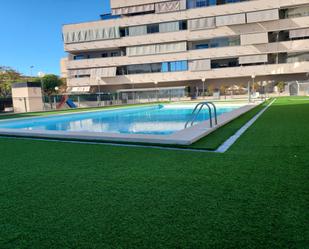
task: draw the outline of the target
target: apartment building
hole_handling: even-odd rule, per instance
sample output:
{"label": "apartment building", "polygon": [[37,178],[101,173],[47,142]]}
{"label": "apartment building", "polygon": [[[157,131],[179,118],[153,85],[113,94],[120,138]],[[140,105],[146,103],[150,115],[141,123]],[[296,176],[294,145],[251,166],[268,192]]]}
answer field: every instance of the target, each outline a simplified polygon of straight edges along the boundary
{"label": "apartment building", "polygon": [[208,87],[219,88],[223,85],[246,85],[254,78],[255,82],[263,84],[274,84],[279,81],[308,80],[309,64],[309,0],[150,0],[111,0],[111,14],[102,16],[101,20],[92,22],[63,25],[63,33],[64,47],[69,57],[62,61],[63,71],[67,74],[69,91],[111,92],[136,90],[145,91],[154,89],[190,89],[189,94],[206,91]]}

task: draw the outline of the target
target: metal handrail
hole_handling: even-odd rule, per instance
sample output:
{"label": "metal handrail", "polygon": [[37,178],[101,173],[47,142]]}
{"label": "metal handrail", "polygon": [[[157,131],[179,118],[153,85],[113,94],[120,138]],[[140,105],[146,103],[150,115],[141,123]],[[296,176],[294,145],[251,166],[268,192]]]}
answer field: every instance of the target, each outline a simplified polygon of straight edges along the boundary
{"label": "metal handrail", "polygon": [[192,112],[191,117],[186,123],[185,126],[186,129],[190,123],[192,127],[197,118],[204,106],[207,106],[209,111],[209,119],[211,129],[213,126],[212,110],[211,106],[213,107],[215,120],[215,125],[219,124],[218,123],[217,114],[217,109],[214,103],[212,102],[201,102],[197,104]]}
{"label": "metal handrail", "polygon": [[208,104],[212,105],[214,110],[215,121],[215,125],[218,125],[217,113],[217,109],[214,103],[212,102],[208,102]]}

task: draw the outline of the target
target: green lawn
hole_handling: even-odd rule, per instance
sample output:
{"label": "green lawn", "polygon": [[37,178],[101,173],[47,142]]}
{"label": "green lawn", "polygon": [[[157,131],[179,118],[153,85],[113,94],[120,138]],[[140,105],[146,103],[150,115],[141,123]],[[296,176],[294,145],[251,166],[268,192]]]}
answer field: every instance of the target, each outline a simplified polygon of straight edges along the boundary
{"label": "green lawn", "polygon": [[308,230],[309,211],[309,98],[279,98],[237,142],[227,153],[223,154],[160,150],[147,148],[130,148],[99,145],[76,144],[0,138],[0,249],[34,248],[81,248],[131,249],[135,248],[156,249],[223,249],[227,248],[258,249],[308,248],[309,234]]}

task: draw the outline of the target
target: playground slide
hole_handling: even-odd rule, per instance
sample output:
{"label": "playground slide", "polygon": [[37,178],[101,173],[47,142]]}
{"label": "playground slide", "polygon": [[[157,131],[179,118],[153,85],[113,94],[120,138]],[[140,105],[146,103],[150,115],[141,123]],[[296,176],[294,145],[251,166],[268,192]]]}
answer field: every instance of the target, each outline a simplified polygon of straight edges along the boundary
{"label": "playground slide", "polygon": [[77,107],[71,99],[66,95],[67,96],[62,96],[60,103],[57,105],[57,109],[61,109],[66,103],[70,108],[77,108]]}
{"label": "playground slide", "polygon": [[71,108],[77,108],[77,107],[74,103],[69,97],[66,102],[67,105]]}
{"label": "playground slide", "polygon": [[68,96],[62,96],[60,103],[57,105],[57,109],[60,109],[64,106],[68,99]]}

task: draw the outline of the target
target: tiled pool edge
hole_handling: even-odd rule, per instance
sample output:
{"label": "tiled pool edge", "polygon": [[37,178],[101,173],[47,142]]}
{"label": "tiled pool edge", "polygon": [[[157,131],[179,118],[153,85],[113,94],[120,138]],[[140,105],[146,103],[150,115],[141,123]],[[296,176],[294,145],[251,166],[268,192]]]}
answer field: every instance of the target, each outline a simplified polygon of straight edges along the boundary
{"label": "tiled pool edge", "polygon": [[223,115],[218,116],[218,125],[217,125],[210,129],[209,120],[206,121],[192,127],[182,130],[171,135],[169,136],[175,138],[178,136],[182,136],[180,137],[187,139],[188,143],[186,144],[178,144],[181,145],[190,145],[202,138],[208,135],[221,127],[234,120],[258,106],[258,104],[251,104],[239,108],[227,113],[221,114]]}
{"label": "tiled pool edge", "polygon": [[128,143],[136,143],[166,145],[189,145],[195,142],[242,115],[256,107],[258,104],[251,104],[239,108],[228,113],[224,113],[218,117],[218,125],[212,128],[209,127],[209,121],[206,121],[192,127],[180,131],[170,135],[155,135],[133,134],[100,133],[98,132],[91,133],[87,132],[78,132],[50,131],[32,131],[12,129],[0,129],[0,135],[3,135],[19,137],[45,138],[54,139],[62,139],[69,140],[69,139],[85,141],[117,142]]}

